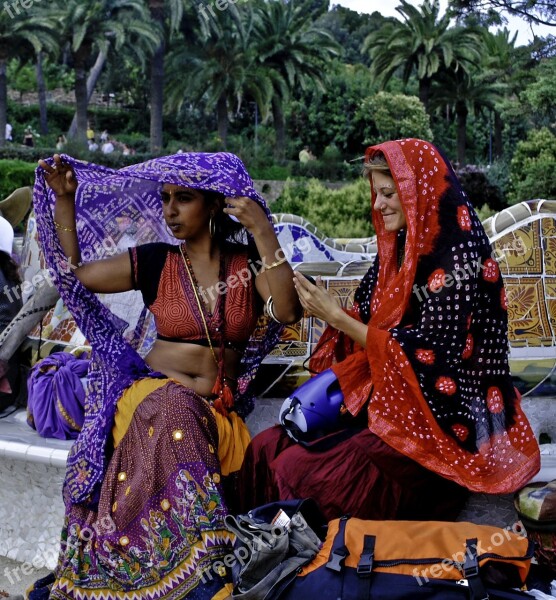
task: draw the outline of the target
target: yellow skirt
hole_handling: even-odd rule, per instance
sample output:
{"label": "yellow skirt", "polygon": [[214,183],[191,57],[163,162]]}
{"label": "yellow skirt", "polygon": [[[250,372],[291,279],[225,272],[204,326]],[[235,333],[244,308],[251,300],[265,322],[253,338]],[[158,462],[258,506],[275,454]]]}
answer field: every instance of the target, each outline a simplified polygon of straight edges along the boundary
{"label": "yellow skirt", "polygon": [[[221,466],[222,475],[226,476],[240,469],[247,447],[252,439],[248,429],[244,422],[235,412],[231,412],[227,417],[219,413],[211,407],[211,411],[216,421],[218,432],[218,454]],[[154,391],[171,381],[178,382],[170,379],[162,379],[146,378],[135,382],[123,394],[118,402],[112,431],[114,447],[118,446],[127,431],[133,417],[134,411],[144,398]],[[199,400],[206,402],[200,395]]]}

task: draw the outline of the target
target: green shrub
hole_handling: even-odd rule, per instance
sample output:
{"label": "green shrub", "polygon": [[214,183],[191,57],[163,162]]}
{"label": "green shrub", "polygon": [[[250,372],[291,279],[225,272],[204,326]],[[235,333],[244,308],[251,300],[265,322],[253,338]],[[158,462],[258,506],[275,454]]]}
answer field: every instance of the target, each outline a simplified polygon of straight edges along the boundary
{"label": "green shrub", "polygon": [[[89,106],[88,111],[89,119],[98,142],[101,131],[106,130],[117,139],[123,134],[138,134],[148,138],[150,125],[148,116],[141,110],[129,108],[102,108],[94,106]],[[25,127],[29,125],[39,131],[39,105],[23,105],[9,100],[8,104],[7,119],[13,126],[13,138],[16,143],[22,142]],[[48,102],[47,107],[48,129],[51,134],[67,133],[75,113],[75,107],[71,105],[64,105]]]}
{"label": "green shrub", "polygon": [[[12,101],[8,101],[7,121],[12,124],[13,128],[12,136],[15,143],[22,143],[25,127],[30,124],[34,129],[39,130],[39,109],[38,105],[23,105]],[[54,103],[47,103],[48,130],[56,136],[60,133],[65,133],[69,129],[75,110],[72,106],[62,105]]]}
{"label": "green shrub", "polygon": [[50,148],[36,147],[31,148],[19,145],[11,144],[8,143],[4,148],[0,148],[0,160],[13,160],[36,164],[39,158],[43,158],[46,156],[51,156],[55,151],[55,149],[51,147]]}
{"label": "green shrub", "polygon": [[519,142],[511,162],[510,173],[510,190],[508,196],[508,200],[511,205],[526,200],[538,198],[551,199],[556,199],[556,136],[547,128],[542,129],[531,131],[526,140]]}
{"label": "green shrub", "polygon": [[374,233],[370,219],[370,186],[367,180],[361,178],[338,189],[330,189],[315,179],[305,182],[288,180],[282,194],[271,206],[274,213],[280,212],[296,214],[303,217],[317,227],[320,232],[327,236],[346,238],[367,237]]}
{"label": "green shrub", "polygon": [[507,201],[505,200],[507,196],[509,187],[509,176],[510,168],[509,161],[504,159],[498,159],[492,162],[492,163],[486,172],[486,176],[491,184],[499,188],[505,204],[507,206]]}
{"label": "green shrub", "polygon": [[327,163],[338,163],[342,162],[342,155],[338,147],[333,143],[326,146],[322,154],[322,159],[321,157],[322,162]]}
{"label": "green shrub", "polygon": [[34,182],[34,172],[36,167],[36,163],[30,163],[19,160],[0,160],[0,198],[5,198],[17,188],[27,186],[32,186]]}
{"label": "green shrub", "polygon": [[483,222],[488,218],[500,211],[493,210],[489,205],[485,203],[479,208],[475,209],[479,218],[481,222]]}
{"label": "green shrub", "polygon": [[407,137],[416,137],[427,140],[433,140],[433,135],[430,124],[430,118],[418,97],[384,92],[379,93],[362,99],[354,117],[354,123],[364,135],[364,144],[375,144],[383,141]]}
{"label": "green shrub", "polygon": [[353,181],[354,178],[361,174],[362,163],[358,163],[334,162],[322,160],[311,160],[305,163],[297,162],[292,163],[292,167],[291,171],[293,176],[299,176],[307,178],[313,178],[328,181]]}
{"label": "green shrub", "polygon": [[274,180],[278,180],[282,181],[287,180],[291,173],[289,166],[269,165],[255,166],[251,167],[247,164],[248,171],[253,179]]}
{"label": "green shrub", "polygon": [[[150,138],[139,133],[131,133],[129,134],[122,134],[114,135],[113,139],[116,149],[119,149],[118,144],[126,144],[131,149],[140,154],[150,154]],[[167,148],[165,149],[165,153],[170,154],[177,152],[179,147],[174,150]]]}

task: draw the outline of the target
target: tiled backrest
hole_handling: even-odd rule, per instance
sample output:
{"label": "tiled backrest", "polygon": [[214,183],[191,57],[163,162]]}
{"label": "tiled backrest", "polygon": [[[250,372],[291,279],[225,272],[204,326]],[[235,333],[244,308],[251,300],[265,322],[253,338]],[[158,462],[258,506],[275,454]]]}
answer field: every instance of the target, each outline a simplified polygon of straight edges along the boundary
{"label": "tiled backrest", "polygon": [[[548,371],[554,367],[556,342],[556,201],[529,201],[509,208],[484,222],[485,228],[493,244],[493,255],[498,261],[505,280],[508,295],[509,335],[511,349],[512,369],[527,377],[527,370]],[[322,285],[339,297],[342,306],[350,306],[357,284],[371,264],[372,252],[375,248],[370,240],[357,240],[357,246],[366,251],[361,254],[346,252],[347,243],[340,244],[335,249],[316,229],[301,218],[290,215],[277,215],[276,223],[281,243],[295,269],[313,276],[322,275]],[[317,319],[304,318],[298,323],[286,327],[279,345],[264,361],[268,362],[302,362],[316,343],[324,328],[324,323]],[[87,343],[60,301],[43,320],[42,325],[30,333],[30,337],[47,341],[47,348],[62,345],[77,346]],[[40,266],[40,257],[33,220],[31,218],[23,257],[26,280],[30,281]],[[112,309],[117,312],[127,310],[126,305],[131,305],[134,319],[138,317],[143,303],[139,296],[122,299],[119,295],[110,300]],[[318,248],[322,243],[327,251],[343,252],[347,258],[341,260],[330,254],[330,258],[299,261],[301,250]],[[141,347],[145,352],[154,339],[154,326],[150,317],[146,322]],[[312,237],[311,245],[304,243],[309,232]],[[530,377],[538,379],[543,374],[534,373]]]}
{"label": "tiled backrest", "polygon": [[532,201],[517,205],[499,213],[488,224],[490,230],[494,256],[497,260],[504,278],[508,300],[509,322],[509,335],[513,356],[527,356],[541,359],[547,357],[554,358],[556,342],[556,201]]}

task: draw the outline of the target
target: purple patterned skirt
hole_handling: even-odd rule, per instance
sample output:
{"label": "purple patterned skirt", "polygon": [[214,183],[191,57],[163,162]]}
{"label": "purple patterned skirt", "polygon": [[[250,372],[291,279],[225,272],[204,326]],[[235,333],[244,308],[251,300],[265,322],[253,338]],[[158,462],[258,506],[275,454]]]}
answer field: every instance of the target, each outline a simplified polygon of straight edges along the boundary
{"label": "purple patterned skirt", "polygon": [[66,516],[62,534],[62,547],[50,598],[92,598],[209,599],[221,592],[227,583],[221,560],[231,553],[231,537],[222,524],[227,511],[223,499],[216,422],[208,403],[188,388],[173,381],[169,381],[148,394],[135,409],[127,430],[112,454],[101,491],[98,513],[82,505],[71,505],[66,497]]}

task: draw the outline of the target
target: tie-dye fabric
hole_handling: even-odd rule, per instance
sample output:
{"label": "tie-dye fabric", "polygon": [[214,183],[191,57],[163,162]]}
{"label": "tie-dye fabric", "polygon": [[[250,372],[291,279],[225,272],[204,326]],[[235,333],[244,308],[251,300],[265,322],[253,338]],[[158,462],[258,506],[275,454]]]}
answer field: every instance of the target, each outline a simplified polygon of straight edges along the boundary
{"label": "tie-dye fabric", "polygon": [[[84,288],[68,267],[53,221],[53,196],[46,186],[43,169],[39,167],[36,172],[34,191],[34,204],[42,249],[48,266],[62,298],[93,349],[89,374],[84,425],[81,433],[72,448],[68,460],[66,483],[71,501],[75,503],[86,502],[93,506],[97,505],[99,489],[106,469],[106,442],[110,435],[116,403],[122,392],[138,379],[154,375],[137,350],[143,331],[144,311],[134,324],[127,322],[107,309],[98,296]],[[151,160],[118,170],[80,161],[63,154],[62,159],[71,165],[79,183],[76,195],[76,219],[82,259],[89,260],[104,257],[134,245],[157,241],[175,241],[165,229],[161,208],[160,192],[164,182],[218,192],[230,197],[247,196],[260,204],[269,216],[265,202],[253,187],[253,183],[240,159],[230,153],[182,153]],[[278,340],[281,327],[271,322],[261,343],[253,337],[242,359],[234,409],[243,417],[253,409],[253,397],[250,384],[261,361]]]}
{"label": "tie-dye fabric", "polygon": [[84,504],[72,504],[65,489],[66,514],[62,530],[60,554],[49,598],[57,600],[100,599],[205,600],[227,596],[225,592],[228,577],[222,562],[233,550],[232,537],[223,524],[227,513],[219,457],[219,433],[213,412],[206,401],[186,387],[171,380],[154,380],[144,379],[125,391],[121,401],[125,404],[131,395],[142,398],[125,433],[113,452],[100,490],[98,506],[93,510]]}
{"label": "tie-dye fabric", "polygon": [[[344,337],[328,330],[311,364],[319,370],[331,364],[340,381],[348,409],[355,415],[367,406],[369,428],[391,446],[426,467],[474,491],[504,494],[518,489],[540,469],[539,448],[529,424],[520,407],[520,396],[513,386],[508,364],[507,303],[501,275],[485,231],[448,162],[434,145],[418,139],[404,139],[367,148],[367,160],[380,151],[386,156],[407,221],[407,230],[401,234],[386,231],[381,213],[373,209],[373,221],[377,233],[378,257],[357,290],[354,314],[368,325],[366,350],[348,345]],[[403,260],[399,266],[401,241],[405,239]]]}

